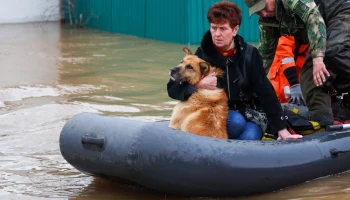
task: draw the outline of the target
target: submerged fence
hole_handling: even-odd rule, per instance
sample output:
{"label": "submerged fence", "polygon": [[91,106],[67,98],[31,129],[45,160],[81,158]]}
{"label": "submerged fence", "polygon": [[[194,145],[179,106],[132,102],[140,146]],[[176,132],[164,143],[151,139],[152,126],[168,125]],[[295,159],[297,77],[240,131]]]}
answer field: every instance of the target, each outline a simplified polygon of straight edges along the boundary
{"label": "submerged fence", "polygon": [[[86,26],[112,32],[132,35],[140,37],[170,42],[188,44],[199,44],[204,33],[209,29],[209,25],[207,21],[206,14],[209,7],[221,0],[74,0],[74,5],[77,18],[82,17],[82,21],[86,22]],[[242,22],[239,34],[243,36],[247,42],[257,42],[259,39],[259,31],[257,23],[257,16],[249,17],[247,8],[244,4],[243,0],[233,0],[243,11]],[[66,11],[65,19],[69,21],[69,16]]]}

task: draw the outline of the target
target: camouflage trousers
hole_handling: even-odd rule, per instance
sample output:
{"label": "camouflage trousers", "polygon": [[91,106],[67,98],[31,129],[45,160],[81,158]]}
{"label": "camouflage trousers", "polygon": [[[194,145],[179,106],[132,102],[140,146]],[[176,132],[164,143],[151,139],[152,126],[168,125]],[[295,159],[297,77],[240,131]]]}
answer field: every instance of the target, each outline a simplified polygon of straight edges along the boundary
{"label": "camouflage trousers", "polygon": [[[344,10],[328,22],[327,27],[327,43],[326,52],[324,60],[327,70],[332,71],[337,79],[345,79],[350,81],[350,30],[350,10]],[[302,92],[309,108],[310,114],[310,120],[314,121],[323,122],[327,121],[331,125],[333,122],[333,117],[331,105],[331,99],[328,93],[329,89],[325,85],[318,87],[314,84],[313,77],[313,64],[311,55],[309,54],[306,59],[300,74],[300,81]]]}

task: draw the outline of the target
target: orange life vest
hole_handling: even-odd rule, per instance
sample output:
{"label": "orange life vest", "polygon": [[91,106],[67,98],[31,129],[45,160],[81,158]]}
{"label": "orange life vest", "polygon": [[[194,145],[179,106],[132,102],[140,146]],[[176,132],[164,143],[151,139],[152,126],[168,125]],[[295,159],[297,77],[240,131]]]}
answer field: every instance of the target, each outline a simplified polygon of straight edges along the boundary
{"label": "orange life vest", "polygon": [[290,67],[296,66],[297,70],[298,80],[300,80],[300,71],[304,63],[306,56],[308,52],[308,44],[302,44],[297,41],[295,41],[293,36],[281,36],[279,39],[275,54],[274,60],[273,60],[268,77],[272,84],[274,88],[280,103],[284,103],[288,102],[289,98],[286,98],[284,92],[284,87],[286,86],[290,87],[290,86],[283,72],[286,69]]}

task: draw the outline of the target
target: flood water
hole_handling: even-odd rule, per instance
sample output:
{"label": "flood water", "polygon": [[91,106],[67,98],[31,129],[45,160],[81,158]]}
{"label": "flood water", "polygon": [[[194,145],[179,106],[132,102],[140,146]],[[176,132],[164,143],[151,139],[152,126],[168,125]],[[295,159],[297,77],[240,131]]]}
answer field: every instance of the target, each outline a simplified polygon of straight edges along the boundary
{"label": "flood water", "polygon": [[[90,200],[95,199],[112,200],[161,199],[182,200],[190,198],[176,197],[126,185],[120,185],[107,180],[92,177],[81,173],[68,164],[61,155],[58,142],[60,131],[69,118],[79,113],[90,112],[106,115],[127,117],[150,121],[169,118],[175,102],[167,96],[166,87],[169,69],[178,64],[184,53],[182,49],[184,45],[161,42],[129,36],[88,29],[76,30],[62,27],[57,23],[0,25],[0,188],[0,199],[82,199]],[[350,199],[350,172],[316,180],[276,192],[253,196],[230,199]],[[197,46],[189,46],[194,52]],[[233,180],[232,184],[239,184]]]}

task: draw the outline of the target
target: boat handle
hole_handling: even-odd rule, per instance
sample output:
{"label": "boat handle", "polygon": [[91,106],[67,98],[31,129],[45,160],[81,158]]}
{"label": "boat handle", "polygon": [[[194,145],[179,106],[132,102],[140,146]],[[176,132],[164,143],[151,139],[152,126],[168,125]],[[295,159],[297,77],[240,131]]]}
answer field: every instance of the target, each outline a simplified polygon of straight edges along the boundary
{"label": "boat handle", "polygon": [[[81,141],[84,148],[88,150],[96,151],[103,151],[105,146],[105,139],[104,135],[91,133],[84,134]],[[98,147],[98,149],[95,148]]]}
{"label": "boat handle", "polygon": [[349,150],[343,151],[341,151],[335,148],[333,148],[329,150],[330,153],[332,158],[335,158],[339,156],[339,154],[345,154],[350,153],[350,151]]}

